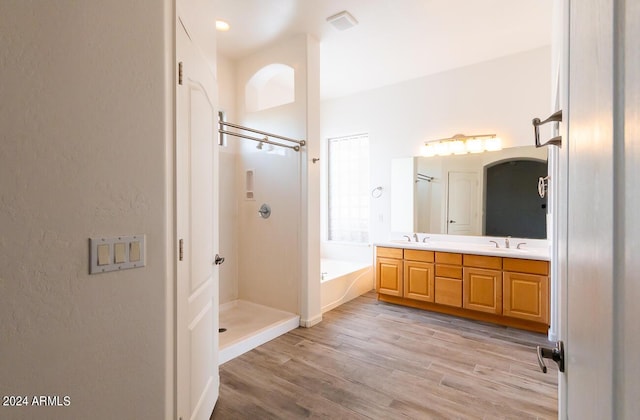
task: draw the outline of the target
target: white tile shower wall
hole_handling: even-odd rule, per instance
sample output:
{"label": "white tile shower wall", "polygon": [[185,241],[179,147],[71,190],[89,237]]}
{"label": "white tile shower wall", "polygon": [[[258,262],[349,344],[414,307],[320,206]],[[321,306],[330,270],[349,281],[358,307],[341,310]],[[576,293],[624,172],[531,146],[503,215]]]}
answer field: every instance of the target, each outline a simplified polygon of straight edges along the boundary
{"label": "white tile shower wall", "polygon": [[[254,147],[242,155],[242,167],[255,169],[254,184],[255,188],[254,192],[255,200],[246,200],[237,197],[239,207],[238,256],[238,292],[241,299],[298,314],[298,305],[300,254],[299,234],[300,218],[300,181],[298,165],[298,156],[295,152],[287,150],[285,156],[257,151]],[[264,220],[257,211],[264,202],[271,207],[271,216]]]}

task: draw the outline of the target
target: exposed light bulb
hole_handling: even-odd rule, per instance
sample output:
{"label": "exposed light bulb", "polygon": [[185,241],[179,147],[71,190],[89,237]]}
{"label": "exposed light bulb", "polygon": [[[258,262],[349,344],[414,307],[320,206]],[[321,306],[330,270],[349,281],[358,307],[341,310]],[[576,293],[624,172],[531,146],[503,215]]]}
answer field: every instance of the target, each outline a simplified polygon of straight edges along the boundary
{"label": "exposed light bulb", "polygon": [[485,149],[488,151],[497,151],[502,150],[501,139],[498,137],[493,137],[485,140]]}
{"label": "exposed light bulb", "polygon": [[437,155],[444,156],[450,155],[452,152],[450,147],[449,142],[439,142],[435,144],[436,152]]}
{"label": "exposed light bulb", "polygon": [[478,138],[472,138],[466,140],[466,148],[469,153],[480,153],[484,151],[484,149],[483,140]]}
{"label": "exposed light bulb", "polygon": [[453,140],[455,141],[451,141],[449,146],[452,153],[457,155],[466,154],[467,152],[464,141],[460,140]]}
{"label": "exposed light bulb", "polygon": [[431,143],[426,143],[428,144],[424,144],[421,148],[421,155],[425,157],[432,157],[436,155],[436,153],[435,146]]}

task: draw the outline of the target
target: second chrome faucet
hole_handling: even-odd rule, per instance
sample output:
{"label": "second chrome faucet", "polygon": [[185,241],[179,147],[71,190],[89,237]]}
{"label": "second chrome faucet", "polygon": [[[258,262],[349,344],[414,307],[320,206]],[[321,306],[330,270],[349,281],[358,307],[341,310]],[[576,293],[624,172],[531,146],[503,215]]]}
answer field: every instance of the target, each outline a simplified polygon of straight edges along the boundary
{"label": "second chrome faucet", "polygon": [[[417,233],[413,233],[413,237],[415,241],[416,242],[420,242],[419,239],[418,235]],[[411,237],[408,235],[402,235],[408,240],[406,241],[411,242]],[[428,239],[430,238],[427,236],[425,236],[422,241],[422,242],[426,242],[427,238]]]}
{"label": "second chrome faucet", "polygon": [[[510,242],[511,236],[507,236],[505,239],[505,247],[506,249],[510,249]],[[489,242],[495,244],[496,249],[497,248],[501,248],[500,247],[498,242],[494,240],[490,240]],[[524,242],[520,242],[522,243],[518,243],[516,248],[521,250],[521,246],[527,244]]]}

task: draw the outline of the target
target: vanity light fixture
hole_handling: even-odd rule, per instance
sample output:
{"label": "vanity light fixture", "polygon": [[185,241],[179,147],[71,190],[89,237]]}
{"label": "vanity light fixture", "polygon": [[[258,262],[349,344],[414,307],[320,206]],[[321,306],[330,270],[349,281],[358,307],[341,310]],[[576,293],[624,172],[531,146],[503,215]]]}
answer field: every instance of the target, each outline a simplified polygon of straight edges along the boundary
{"label": "vanity light fixture", "polygon": [[486,151],[497,151],[502,149],[501,143],[501,139],[494,134],[469,135],[457,134],[452,137],[426,142],[422,148],[421,152],[422,156],[428,157],[435,156],[444,156],[452,154],[459,155],[469,153],[480,153]]}

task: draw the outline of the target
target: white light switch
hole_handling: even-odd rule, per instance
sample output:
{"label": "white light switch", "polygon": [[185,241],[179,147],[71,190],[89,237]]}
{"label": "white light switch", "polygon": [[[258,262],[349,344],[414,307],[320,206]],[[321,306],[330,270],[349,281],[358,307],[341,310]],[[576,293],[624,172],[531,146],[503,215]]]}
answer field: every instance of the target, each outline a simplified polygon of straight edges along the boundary
{"label": "white light switch", "polygon": [[119,242],[114,244],[114,251],[115,263],[120,264],[125,262],[126,260],[126,256],[125,251],[126,247],[124,242]]}
{"label": "white light switch", "polygon": [[138,241],[132,241],[130,244],[129,256],[129,260],[133,262],[141,261],[140,260],[140,242]]}
{"label": "white light switch", "polygon": [[109,244],[101,244],[97,246],[97,265],[102,266],[110,264],[109,255],[110,257],[110,248]]}

